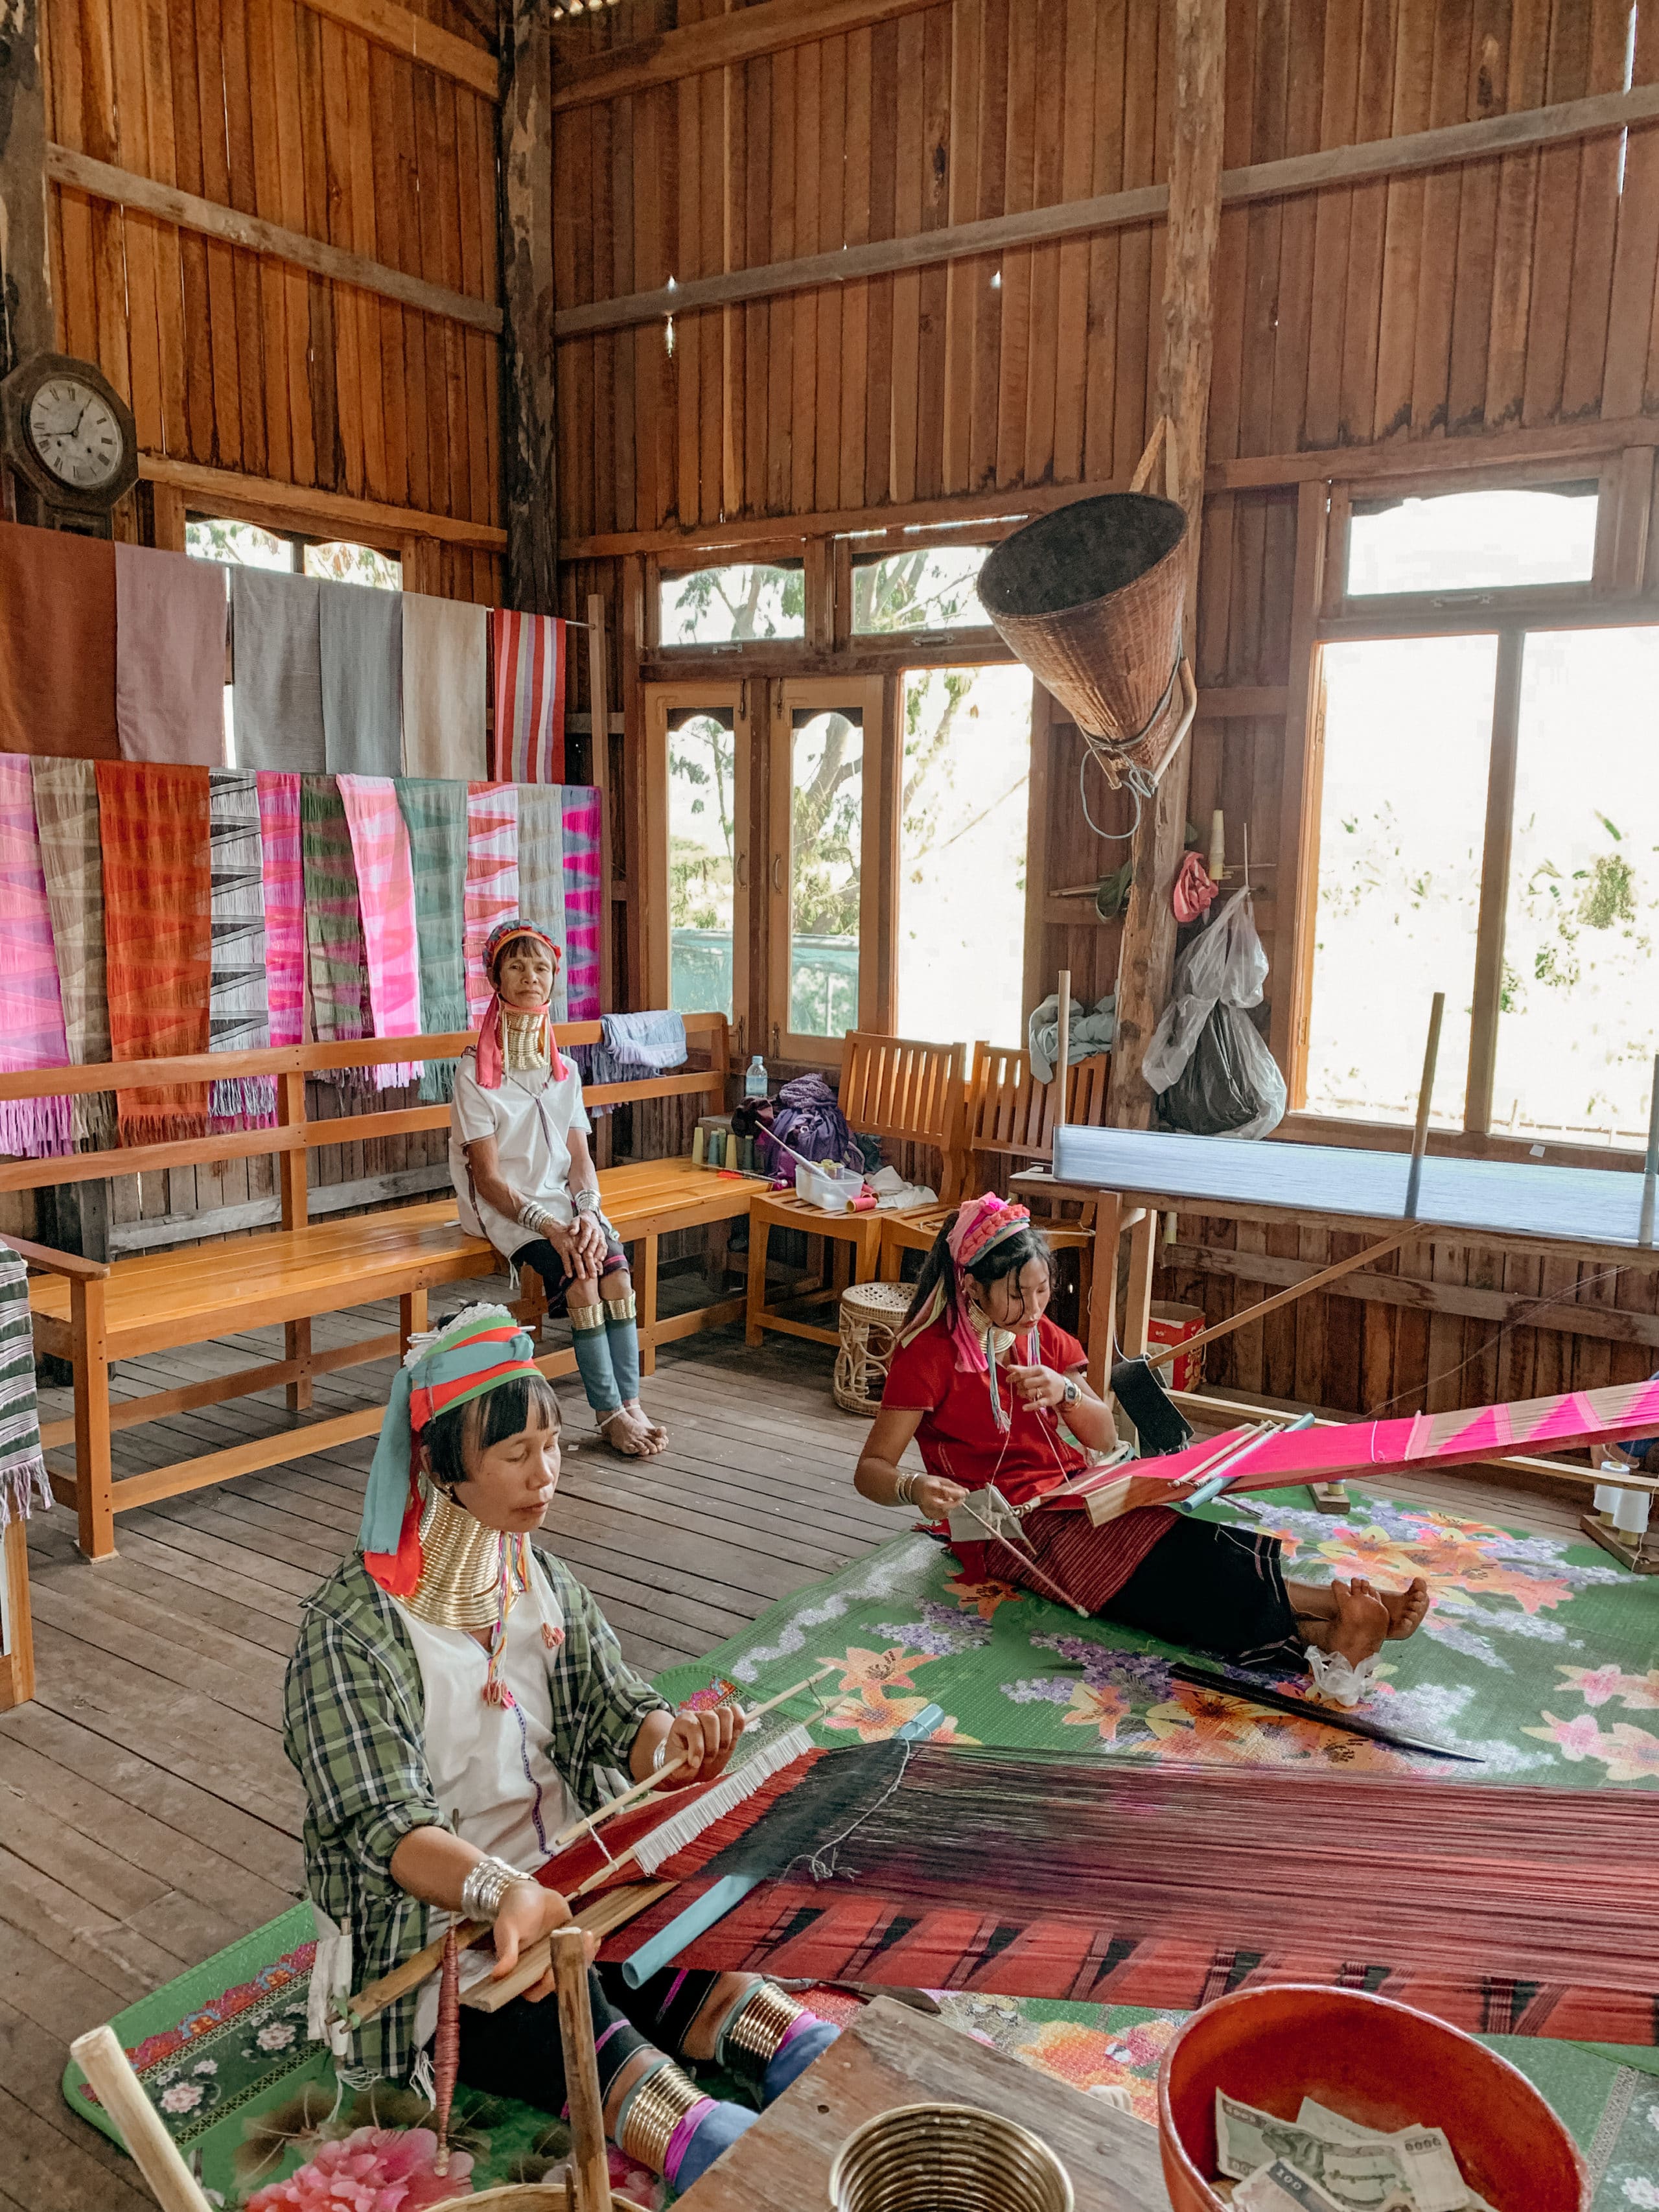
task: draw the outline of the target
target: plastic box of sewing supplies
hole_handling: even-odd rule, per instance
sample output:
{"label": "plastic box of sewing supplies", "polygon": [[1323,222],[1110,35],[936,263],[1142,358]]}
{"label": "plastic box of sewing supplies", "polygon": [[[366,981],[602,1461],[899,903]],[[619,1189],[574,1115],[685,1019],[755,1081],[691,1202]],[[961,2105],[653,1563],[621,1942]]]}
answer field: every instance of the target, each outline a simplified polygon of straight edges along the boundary
{"label": "plastic box of sewing supplies", "polygon": [[827,1163],[813,1167],[803,1164],[798,1168],[796,1181],[797,1192],[803,1200],[830,1213],[847,1212],[863,1188],[864,1177],[861,1171]]}

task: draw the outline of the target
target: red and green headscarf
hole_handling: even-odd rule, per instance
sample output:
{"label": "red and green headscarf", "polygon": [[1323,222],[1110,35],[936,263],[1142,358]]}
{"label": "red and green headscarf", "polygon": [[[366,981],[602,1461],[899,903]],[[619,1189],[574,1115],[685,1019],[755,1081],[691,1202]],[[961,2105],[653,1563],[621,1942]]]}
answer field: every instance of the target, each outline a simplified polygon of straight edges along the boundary
{"label": "red and green headscarf", "polygon": [[[495,1090],[501,1086],[505,1062],[504,1011],[499,994],[497,972],[501,957],[510,943],[520,939],[532,939],[550,953],[556,979],[562,962],[562,950],[544,931],[517,917],[500,923],[486,939],[483,958],[485,973],[492,986],[492,994],[480,1024],[476,1060],[478,1084],[483,1089]],[[550,1008],[544,1005],[541,1011],[550,1061],[555,1079],[562,1079],[568,1072],[554,1036]]]}

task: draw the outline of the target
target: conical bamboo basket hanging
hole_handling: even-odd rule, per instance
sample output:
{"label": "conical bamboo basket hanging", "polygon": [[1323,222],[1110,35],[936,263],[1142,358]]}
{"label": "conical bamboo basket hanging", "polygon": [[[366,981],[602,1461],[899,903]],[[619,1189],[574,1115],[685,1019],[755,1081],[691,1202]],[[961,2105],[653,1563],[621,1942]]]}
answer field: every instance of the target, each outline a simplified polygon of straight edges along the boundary
{"label": "conical bamboo basket hanging", "polygon": [[1030,522],[1000,544],[987,559],[979,579],[979,594],[991,620],[1006,642],[1075,720],[1114,785],[1135,769],[1150,788],[1190,723],[1193,696],[1182,672],[1182,611],[1187,578],[1185,513],[1172,501],[1136,491],[1083,499]]}

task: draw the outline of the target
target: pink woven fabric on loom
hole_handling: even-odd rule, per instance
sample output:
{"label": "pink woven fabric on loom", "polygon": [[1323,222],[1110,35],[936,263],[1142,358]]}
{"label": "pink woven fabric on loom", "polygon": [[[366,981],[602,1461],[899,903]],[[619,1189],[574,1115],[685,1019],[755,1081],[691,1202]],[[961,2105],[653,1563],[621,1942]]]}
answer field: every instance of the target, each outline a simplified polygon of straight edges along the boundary
{"label": "pink woven fabric on loom", "polygon": [[599,1019],[600,1013],[600,853],[603,818],[599,791],[595,787],[564,787],[565,908],[568,1017],[571,1021]]}
{"label": "pink woven fabric on loom", "polygon": [[[0,936],[7,950],[0,965],[0,1072],[19,1073],[67,1064],[69,1055],[52,933],[35,817],[31,762],[25,755],[0,755]],[[72,1107],[67,1096],[0,1101],[0,1152],[36,1158],[74,1151]]]}
{"label": "pink woven fabric on loom", "polygon": [[[342,775],[336,780],[347,818],[358,882],[374,1036],[383,1037],[421,1035],[422,1023],[413,876],[409,839],[392,779]],[[421,1063],[389,1063],[374,1069],[375,1088],[384,1091],[418,1081],[424,1071]]]}
{"label": "pink woven fabric on loom", "polygon": [[562,784],[564,772],[567,623],[557,618],[495,609],[491,617],[494,652],[494,725],[490,740],[492,774],[513,783]]}
{"label": "pink woven fabric on loom", "polygon": [[517,791],[511,783],[472,783],[468,787],[468,833],[465,915],[465,980],[470,1024],[476,1026],[490,1001],[491,986],[483,970],[483,952],[488,936],[500,921],[516,916],[519,898]]}
{"label": "pink woven fabric on loom", "polygon": [[265,915],[270,1038],[273,1047],[303,1042],[305,945],[299,775],[287,772],[261,771],[258,775]]}

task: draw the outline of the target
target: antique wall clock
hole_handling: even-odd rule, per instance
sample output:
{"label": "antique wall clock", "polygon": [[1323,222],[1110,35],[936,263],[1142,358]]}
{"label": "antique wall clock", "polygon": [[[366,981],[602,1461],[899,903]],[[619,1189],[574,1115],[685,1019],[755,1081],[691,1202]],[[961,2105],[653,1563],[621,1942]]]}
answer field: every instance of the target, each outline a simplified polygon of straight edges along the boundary
{"label": "antique wall clock", "polygon": [[136,429],[131,410],[97,367],[66,356],[42,353],[23,362],[0,384],[0,452],[10,479],[13,505],[17,520],[106,538],[112,535],[112,510],[137,481],[138,471]]}

